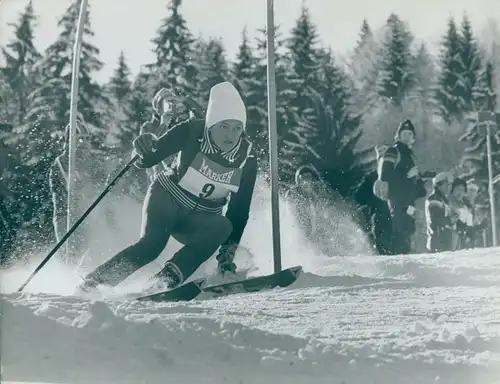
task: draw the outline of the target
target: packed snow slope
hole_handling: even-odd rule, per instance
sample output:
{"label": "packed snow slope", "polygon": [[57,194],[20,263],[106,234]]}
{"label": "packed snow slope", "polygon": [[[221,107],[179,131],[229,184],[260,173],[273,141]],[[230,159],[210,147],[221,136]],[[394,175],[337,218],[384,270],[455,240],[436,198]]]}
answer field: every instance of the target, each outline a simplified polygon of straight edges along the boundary
{"label": "packed snow slope", "polygon": [[[2,380],[62,383],[179,383],[293,383],[398,384],[411,383],[500,384],[500,258],[498,249],[481,249],[447,254],[388,257],[345,257],[331,258],[308,269],[292,287],[264,292],[235,295],[217,299],[201,299],[186,303],[165,303],[127,302],[116,297],[92,302],[81,298],[52,293],[42,293],[41,284],[33,284],[32,292],[16,293],[11,276],[4,276],[9,284],[3,284],[1,331]],[[58,276],[54,272],[51,277],[53,284],[57,282]]]}

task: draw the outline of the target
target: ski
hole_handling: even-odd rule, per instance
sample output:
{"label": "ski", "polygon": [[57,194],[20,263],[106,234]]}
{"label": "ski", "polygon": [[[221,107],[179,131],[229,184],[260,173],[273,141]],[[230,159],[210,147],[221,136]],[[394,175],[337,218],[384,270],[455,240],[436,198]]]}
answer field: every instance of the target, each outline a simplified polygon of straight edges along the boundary
{"label": "ski", "polygon": [[290,285],[296,281],[302,271],[302,266],[296,266],[273,274],[255,277],[242,280],[209,286],[202,289],[203,293],[209,293],[216,297],[232,294],[250,292],[256,292],[264,290],[271,289],[278,287],[285,287]]}
{"label": "ski", "polygon": [[205,287],[203,285],[207,279],[203,278],[191,281],[173,289],[143,296],[135,299],[142,301],[169,302],[186,301],[192,300],[202,293],[208,293],[210,297],[218,297],[232,294],[256,292],[271,289],[278,287],[286,287],[294,283],[302,272],[302,266],[296,266],[279,272],[268,275],[254,277],[237,281],[228,282]]}
{"label": "ski", "polygon": [[136,298],[136,300],[143,301],[166,302],[191,301],[202,292],[202,284],[206,281],[205,277],[200,279],[197,279],[184,284],[176,288],[156,293],[143,296]]}

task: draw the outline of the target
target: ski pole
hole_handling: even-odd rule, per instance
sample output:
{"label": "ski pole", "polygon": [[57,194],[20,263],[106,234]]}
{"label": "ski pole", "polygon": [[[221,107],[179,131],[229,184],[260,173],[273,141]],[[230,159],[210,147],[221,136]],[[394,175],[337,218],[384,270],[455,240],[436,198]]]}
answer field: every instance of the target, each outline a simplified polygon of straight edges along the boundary
{"label": "ski pole", "polygon": [[18,292],[22,291],[26,286],[32,279],[43,267],[59,249],[66,241],[69,237],[78,227],[83,221],[92,211],[103,198],[108,194],[111,189],[122,176],[132,167],[136,160],[140,157],[136,154],[126,165],[108,184],[103,191],[82,215],[54,247],[33,272],[24,283],[18,290]]}

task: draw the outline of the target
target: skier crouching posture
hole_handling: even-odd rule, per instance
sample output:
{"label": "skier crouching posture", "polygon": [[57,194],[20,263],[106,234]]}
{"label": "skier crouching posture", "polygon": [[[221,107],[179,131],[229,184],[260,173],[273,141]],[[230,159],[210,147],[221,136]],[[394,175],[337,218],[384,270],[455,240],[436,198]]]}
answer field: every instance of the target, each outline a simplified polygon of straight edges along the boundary
{"label": "skier crouching posture", "polygon": [[[174,126],[158,139],[153,133],[144,133],[133,140],[134,150],[141,158],[136,165],[140,168],[150,168],[173,154],[179,154],[172,167],[159,173],[149,187],[143,206],[142,227],[139,240],[123,250],[83,278],[85,282],[80,288],[86,290],[101,284],[115,286],[139,269],[159,257],[171,236],[184,245],[154,277],[169,288],[174,288],[180,285],[220,248],[217,258],[219,272],[235,272],[234,255],[247,223],[257,174],[256,158],[250,155],[252,145],[245,136],[246,110],[244,103],[235,87],[230,82],[222,82],[211,88],[205,120],[189,119]],[[222,211],[229,199],[226,215],[222,215]]]}

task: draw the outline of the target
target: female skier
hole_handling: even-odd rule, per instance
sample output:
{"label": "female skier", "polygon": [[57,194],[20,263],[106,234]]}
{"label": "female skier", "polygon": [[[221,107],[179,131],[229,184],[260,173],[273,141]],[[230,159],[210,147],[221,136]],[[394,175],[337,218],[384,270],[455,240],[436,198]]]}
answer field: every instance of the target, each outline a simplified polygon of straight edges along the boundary
{"label": "female skier", "polygon": [[[190,118],[174,126],[158,139],[152,132],[142,134],[133,141],[134,151],[140,158],[136,165],[140,168],[149,168],[155,166],[171,155],[178,154],[172,166],[158,174],[148,189],[143,206],[142,227],[139,240],[123,250],[89,274],[84,278],[85,282],[80,288],[86,291],[100,284],[115,286],[139,269],[156,259],[164,249],[171,235],[184,245],[154,278],[171,289],[177,287],[196,271],[198,267],[220,248],[217,258],[219,272],[235,272],[234,255],[247,223],[257,172],[257,161],[250,153],[252,145],[245,136],[246,109],[243,101],[235,87],[230,82],[223,82],[212,87],[204,120]],[[223,207],[228,205],[225,215],[222,214]]]}

